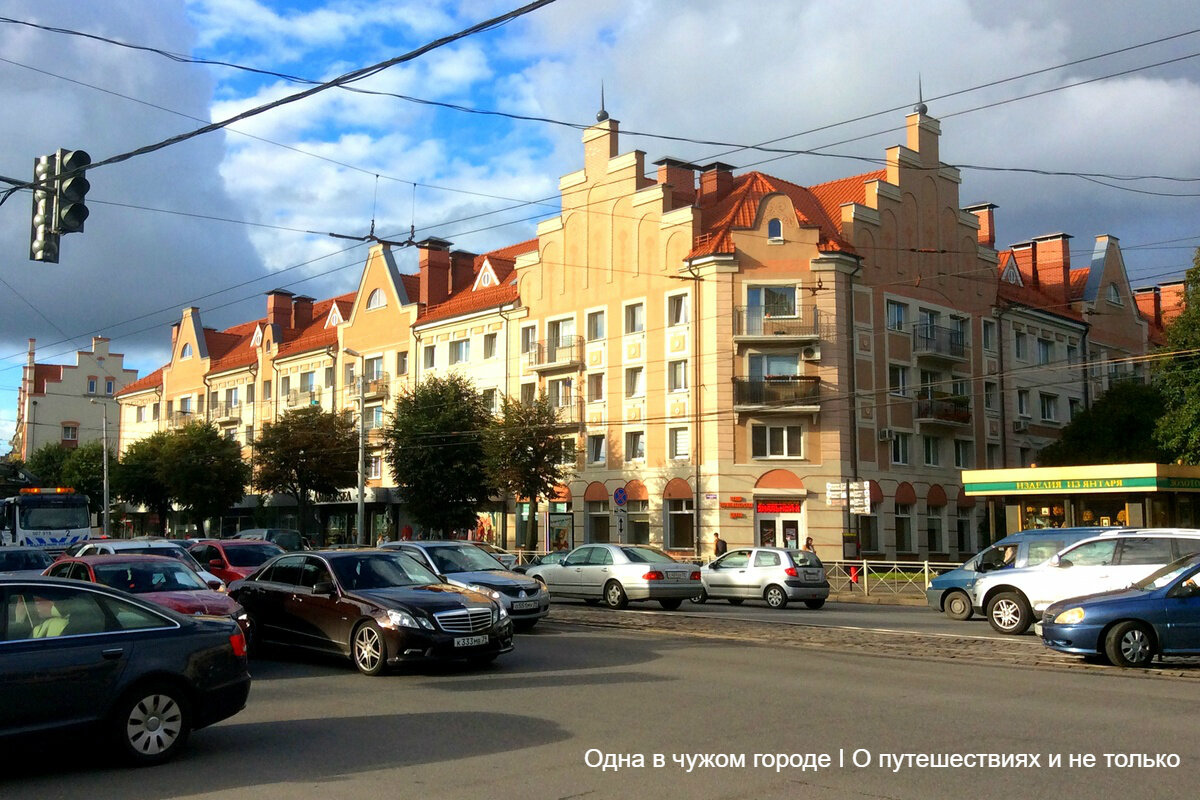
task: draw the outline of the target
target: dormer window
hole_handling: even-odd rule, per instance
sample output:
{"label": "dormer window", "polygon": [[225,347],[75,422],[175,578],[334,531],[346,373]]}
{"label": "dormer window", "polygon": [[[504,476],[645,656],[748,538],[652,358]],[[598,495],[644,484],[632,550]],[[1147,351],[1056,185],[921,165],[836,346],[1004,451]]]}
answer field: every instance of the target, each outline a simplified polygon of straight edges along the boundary
{"label": "dormer window", "polygon": [[368,310],[386,307],[386,299],[382,290],[377,288],[370,293],[366,306]]}
{"label": "dormer window", "polygon": [[1107,291],[1107,300],[1111,303],[1118,305],[1123,305],[1118,286],[1114,283],[1109,283]]}
{"label": "dormer window", "polygon": [[185,343],[181,349],[180,354],[180,359],[187,359],[192,357],[193,353],[193,349],[191,343]]}
{"label": "dormer window", "polygon": [[486,287],[490,286],[494,284],[492,273],[485,271],[480,275],[480,279],[479,283],[480,287]]}
{"label": "dormer window", "polygon": [[774,244],[783,242],[782,221],[776,217],[768,221],[767,228],[768,242]]}

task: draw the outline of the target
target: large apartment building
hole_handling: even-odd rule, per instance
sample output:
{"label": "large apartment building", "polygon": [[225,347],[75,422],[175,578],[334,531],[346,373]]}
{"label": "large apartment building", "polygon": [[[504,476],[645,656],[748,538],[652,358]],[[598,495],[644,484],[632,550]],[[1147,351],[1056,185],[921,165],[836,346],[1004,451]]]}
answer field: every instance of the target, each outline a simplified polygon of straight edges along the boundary
{"label": "large apartment building", "polygon": [[[977,548],[987,529],[984,510],[961,493],[961,469],[1025,465],[1112,381],[1139,376],[1139,358],[1159,337],[1176,289],[1131,290],[1116,238],[1098,236],[1089,263],[1072,266],[1068,234],[1046,234],[998,251],[995,240],[995,205],[959,203],[960,173],[939,160],[940,123],[921,108],[907,117],[907,143],[886,149],[884,169],[806,188],[757,171],[737,175],[724,163],[698,165],[663,157],[650,175],[642,151],[620,152],[618,122],[606,117],[583,133],[583,168],[560,179],[561,213],[539,224],[533,240],[477,256],[435,238],[421,242],[418,275],[400,274],[387,246],[372,247],[356,291],[322,302],[280,291],[268,293],[266,317],[219,332],[203,328],[197,309],[187,309],[173,331],[172,362],[122,392],[122,444],[200,414],[252,447],[254,432],[298,402],[366,414],[369,478],[366,498],[370,531],[394,536],[408,523],[376,436],[398,394],[429,374],[464,373],[498,406],[502,394],[527,398],[544,390],[560,409],[561,434],[576,455],[573,477],[542,503],[541,531],[575,544],[624,538],[687,554],[711,550],[714,530],[731,543],[797,546],[811,535],[823,556],[954,559]],[[512,545],[529,509],[521,498],[499,498],[480,519],[480,529]],[[320,508],[321,526],[335,537],[353,526],[354,489]],[[867,486],[868,507],[853,515],[829,490],[851,482]]]}

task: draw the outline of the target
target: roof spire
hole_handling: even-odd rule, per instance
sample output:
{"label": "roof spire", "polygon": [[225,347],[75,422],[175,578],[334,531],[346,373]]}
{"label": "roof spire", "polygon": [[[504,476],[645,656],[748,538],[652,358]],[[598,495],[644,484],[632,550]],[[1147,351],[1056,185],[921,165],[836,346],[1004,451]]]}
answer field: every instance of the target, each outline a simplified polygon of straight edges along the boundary
{"label": "roof spire", "polygon": [[603,79],[601,82],[601,98],[600,109],[596,115],[597,122],[602,122],[609,119],[609,115],[605,108],[604,88]]}
{"label": "roof spire", "polygon": [[926,114],[928,110],[927,106],[923,101],[923,93],[920,72],[918,75],[918,104],[914,107],[914,111],[919,114],[924,115]]}

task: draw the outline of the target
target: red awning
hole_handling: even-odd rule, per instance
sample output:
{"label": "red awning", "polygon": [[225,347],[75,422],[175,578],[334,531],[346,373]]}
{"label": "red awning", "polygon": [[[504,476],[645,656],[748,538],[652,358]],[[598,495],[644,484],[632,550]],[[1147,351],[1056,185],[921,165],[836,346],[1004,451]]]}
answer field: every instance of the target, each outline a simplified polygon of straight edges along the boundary
{"label": "red awning", "polygon": [[627,498],[630,500],[648,500],[649,496],[648,491],[643,482],[637,479],[634,479],[627,482],[626,487]]}
{"label": "red awning", "polygon": [[936,508],[944,507],[947,503],[947,498],[946,493],[942,487],[937,484],[932,484],[927,493],[927,504],[929,507]]}
{"label": "red awning", "polygon": [[907,482],[902,482],[896,487],[895,498],[895,502],[898,504],[910,505],[916,503],[916,494],[911,484]]}
{"label": "red awning", "polygon": [[675,478],[668,482],[663,492],[663,499],[688,499],[693,498],[694,494],[691,488],[687,482],[680,478]]}
{"label": "red awning", "polygon": [[584,501],[604,501],[609,499],[609,494],[603,483],[597,482],[592,482],[586,488],[584,496]]}

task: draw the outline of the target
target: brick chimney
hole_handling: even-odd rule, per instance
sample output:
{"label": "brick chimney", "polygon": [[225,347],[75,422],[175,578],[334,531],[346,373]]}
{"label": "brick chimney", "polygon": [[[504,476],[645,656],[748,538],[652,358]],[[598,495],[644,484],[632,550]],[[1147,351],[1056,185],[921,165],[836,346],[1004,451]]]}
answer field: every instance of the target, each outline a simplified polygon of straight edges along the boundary
{"label": "brick chimney", "polygon": [[704,201],[728,193],[733,185],[732,166],[721,162],[714,162],[701,167],[702,172],[700,178],[700,199]]}
{"label": "brick chimney", "polygon": [[282,289],[275,289],[267,292],[267,323],[285,328],[290,327],[292,322],[292,303],[293,293]]}
{"label": "brick chimney", "polygon": [[477,254],[462,250],[450,251],[450,282],[449,293],[454,293],[471,286],[474,280],[474,261]]}
{"label": "brick chimney", "polygon": [[299,330],[307,327],[312,323],[314,298],[302,295],[293,297],[292,314],[292,328]]}
{"label": "brick chimney", "polygon": [[670,187],[672,199],[671,208],[679,207],[692,204],[696,197],[696,165],[669,157],[665,157],[653,163],[658,166],[657,183]]}
{"label": "brick chimney", "polygon": [[1033,238],[1035,254],[1034,258],[1040,281],[1047,286],[1059,284],[1069,289],[1070,279],[1070,265],[1069,240],[1071,236],[1061,232]]}
{"label": "brick chimney", "polygon": [[451,242],[435,238],[429,238],[415,244],[419,250],[420,303],[428,308],[445,301],[449,293],[451,266],[449,249]]}
{"label": "brick chimney", "polygon": [[995,249],[994,210],[998,207],[990,203],[980,203],[965,208],[964,210],[974,215],[979,220],[979,230],[977,236],[978,243],[991,249]]}

